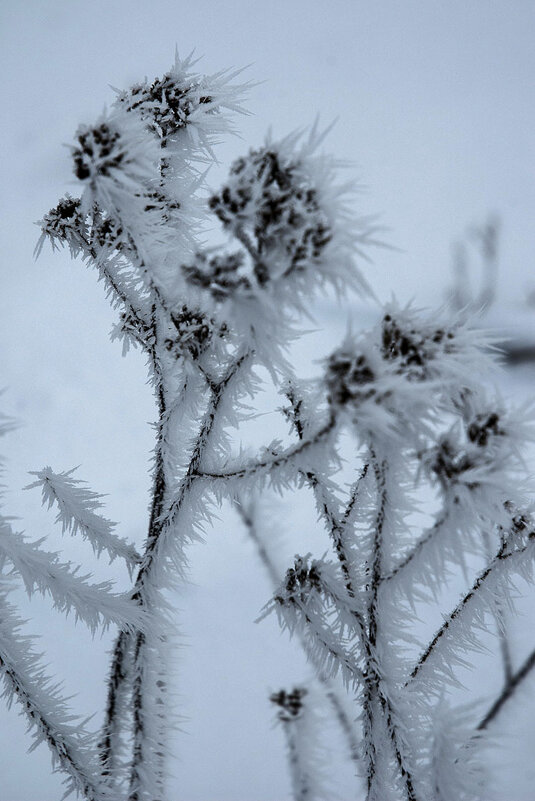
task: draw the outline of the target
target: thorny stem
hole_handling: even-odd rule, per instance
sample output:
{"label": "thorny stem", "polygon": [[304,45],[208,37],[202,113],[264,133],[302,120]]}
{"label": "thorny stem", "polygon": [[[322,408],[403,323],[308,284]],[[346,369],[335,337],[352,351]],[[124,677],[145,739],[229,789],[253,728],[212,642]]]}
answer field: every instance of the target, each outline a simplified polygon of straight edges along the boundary
{"label": "thorny stem", "polygon": [[0,671],[21,703],[31,723],[37,726],[51,750],[58,760],[61,766],[73,779],[78,789],[88,801],[99,801],[103,796],[93,781],[89,773],[77,758],[73,744],[69,743],[69,738],[51,724],[42,711],[32,699],[32,694],[24,687],[24,682],[19,676],[15,668],[10,665],[0,655]]}
{"label": "thorny stem", "polygon": [[[367,657],[367,680],[364,698],[364,710],[366,721],[365,729],[369,737],[373,737],[374,729],[374,708],[378,699],[401,776],[403,780],[408,801],[417,801],[412,776],[406,765],[404,756],[400,747],[400,739],[394,719],[391,703],[382,690],[380,676],[375,665],[374,653],[377,645],[379,611],[378,607],[382,568],[383,534],[388,499],[386,487],[386,460],[379,464],[375,453],[371,450],[379,503],[374,530],[370,593],[368,609],[368,636],[372,658]],[[368,799],[371,797],[375,781],[377,755],[374,742],[369,742]]]}
{"label": "thorny stem", "polygon": [[389,581],[411,564],[415,557],[417,557],[424,547],[438,535],[447,521],[449,516],[448,512],[444,512],[435,522],[423,535],[413,547],[393,569],[390,573],[383,577],[381,581]]}
{"label": "thorny stem", "polygon": [[[167,407],[162,379],[157,385],[159,414],[158,434],[155,455],[155,467],[153,496],[147,541],[142,561],[135,582],[132,598],[142,605],[146,602],[144,589],[146,581],[153,565],[160,539],[165,529],[169,529],[178,513],[193,482],[194,474],[199,465],[206,442],[215,422],[217,410],[221,402],[225,390],[236,373],[249,355],[248,352],[239,356],[231,365],[223,379],[215,386],[211,386],[212,396],[208,409],[204,416],[188,467],[179,487],[177,497],[164,513],[166,488],[163,452],[164,426],[169,422],[169,411]],[[139,776],[139,766],[143,759],[142,747],[144,733],[142,708],[144,699],[142,665],[142,656],[146,646],[145,638],[142,632],[137,632],[135,642],[134,666],[135,670],[133,693],[134,739],[133,760],[130,781],[130,794],[129,801],[138,801],[137,787]],[[117,641],[111,668],[109,684],[109,693],[115,697],[124,676],[124,649],[119,647],[119,639],[126,637],[130,640],[132,635],[121,632]],[[112,713],[105,724],[110,728],[115,725],[116,707],[114,705]],[[115,680],[117,676],[117,686],[112,690]],[[110,761],[107,756],[104,764]]]}
{"label": "thorny stem", "polygon": [[[335,649],[322,634],[322,624],[317,619],[315,615],[311,615],[310,611],[306,610],[305,605],[301,605],[295,598],[287,599],[303,616],[304,621],[306,622],[313,637],[319,643],[329,656],[333,657],[338,663],[346,669],[348,673],[352,676],[356,686],[364,682],[364,677],[362,672],[354,659],[341,648]],[[284,608],[282,608],[282,613],[284,617]]]}
{"label": "thorny stem", "polygon": [[[360,757],[359,748],[354,729],[349,717],[329,679],[318,663],[313,651],[309,646],[303,636],[299,633],[298,638],[301,646],[308,659],[314,667],[317,679],[324,689],[325,694],[335,713],[337,719],[346,739],[350,756],[355,763],[360,764]],[[267,572],[274,588],[278,586],[280,578],[266,546],[258,532],[251,514],[246,511],[242,503],[236,501],[235,506],[245,526],[250,537],[257,549],[259,557]]]}
{"label": "thorny stem", "polygon": [[[462,613],[471,600],[474,598],[481,587],[494,572],[500,564],[512,557],[520,554],[524,552],[528,546],[526,545],[511,551],[507,551],[509,540],[504,540],[493,560],[477,577],[468,593],[463,597],[438,630],[413,669],[405,686],[415,679],[423,667],[434,651],[441,639],[446,633],[451,625]],[[535,532],[529,533],[529,539],[535,538]]]}
{"label": "thorny stem", "polygon": [[[368,768],[368,798],[371,792],[375,773],[376,752],[374,741],[374,713],[375,699],[379,698],[382,711],[388,730],[398,767],[405,784],[408,801],[416,801],[412,777],[406,767],[404,758],[399,746],[399,737],[393,718],[391,704],[382,691],[380,677],[377,671],[374,654],[377,634],[377,607],[382,568],[382,531],[385,519],[387,497],[386,492],[386,463],[379,465],[372,449],[371,454],[380,502],[376,520],[374,535],[374,556],[371,594],[368,612],[369,627],[368,632],[360,612],[353,608],[352,613],[357,625],[357,630],[365,655],[366,669],[363,675],[364,685],[363,703],[364,721],[364,733],[368,740],[370,762]],[[349,500],[340,523],[330,506],[327,495],[318,478],[312,473],[305,474],[314,489],[323,516],[328,526],[343,573],[348,594],[351,599],[355,597],[343,536],[358,498],[361,485],[365,479],[369,470],[369,464],[365,464],[360,475],[351,492]],[[292,404],[293,410],[293,419],[299,438],[302,439],[305,428],[300,409],[300,403],[291,391],[287,396]]]}
{"label": "thorny stem", "polygon": [[[493,606],[493,611],[497,627],[504,675],[504,688],[511,681],[513,672],[510,647],[505,627],[505,613],[501,601],[497,598]],[[488,560],[492,559],[492,548],[490,540],[489,531],[483,532],[483,539]]]}
{"label": "thorny stem", "polygon": [[111,785],[113,782],[113,774],[116,769],[115,759],[118,743],[117,719],[119,718],[120,712],[118,708],[120,699],[120,692],[126,678],[126,660],[131,641],[129,633],[125,631],[121,631],[117,638],[113,652],[112,665],[108,682],[108,689],[105,720],[102,732],[102,737],[99,743],[100,758],[102,769],[102,777],[112,777]]}
{"label": "thorny stem", "polygon": [[261,472],[269,473],[282,465],[286,464],[309,448],[317,444],[332,432],[336,425],[336,418],[332,414],[327,423],[321,428],[311,437],[275,455],[271,458],[260,460],[244,468],[235,470],[215,472],[199,471],[193,471],[192,476],[200,479],[225,480],[233,478],[240,478],[249,477]]}

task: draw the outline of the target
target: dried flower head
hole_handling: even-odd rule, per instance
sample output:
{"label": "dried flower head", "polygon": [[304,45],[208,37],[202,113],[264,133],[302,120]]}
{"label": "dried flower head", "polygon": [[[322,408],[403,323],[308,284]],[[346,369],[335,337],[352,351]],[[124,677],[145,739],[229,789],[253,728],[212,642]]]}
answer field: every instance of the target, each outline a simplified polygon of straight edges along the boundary
{"label": "dried flower head", "polygon": [[86,186],[82,201],[82,211],[90,212],[95,203],[102,210],[112,214],[120,207],[122,218],[141,215],[145,207],[145,196],[154,190],[154,185],[159,179],[158,166],[161,153],[153,137],[147,136],[143,125],[136,119],[118,111],[103,114],[94,126],[81,126],[76,133],[76,145],[71,148],[75,175]]}
{"label": "dried flower head", "polygon": [[84,216],[81,211],[81,202],[79,198],[73,198],[68,194],[58,202],[57,206],[50,210],[39,223],[42,232],[35,249],[37,255],[40,253],[45,240],[49,239],[54,249],[67,243],[73,256],[77,255],[86,244],[87,238],[87,229]]}
{"label": "dried flower head", "polygon": [[206,351],[215,336],[222,337],[226,330],[226,325],[219,325],[211,318],[198,309],[191,309],[184,304],[179,312],[172,315],[172,320],[175,330],[172,337],[167,338],[165,342],[166,349],[177,357],[186,356],[196,360]]}
{"label": "dried flower head", "polygon": [[245,157],[233,162],[227,184],[210,199],[210,207],[225,226],[252,237],[255,246],[256,256],[253,270],[257,283],[261,286],[274,278],[289,274],[295,270],[302,270],[312,261],[319,258],[332,236],[329,222],[318,201],[317,191],[311,182],[311,178],[298,162],[292,162],[274,148],[265,147],[259,150],[253,150]]}
{"label": "dried flower head", "polygon": [[182,266],[183,275],[192,284],[209,291],[215,300],[221,300],[240,292],[251,293],[252,287],[249,266],[243,252],[238,251],[230,254],[222,253],[210,257],[206,253],[198,252],[195,257],[195,261],[191,264]]}
{"label": "dried flower head", "polygon": [[278,715],[279,719],[284,722],[288,722],[297,718],[301,714],[303,707],[303,699],[307,694],[307,689],[296,687],[291,691],[287,691],[283,689],[276,693],[271,694],[270,701],[279,708]]}

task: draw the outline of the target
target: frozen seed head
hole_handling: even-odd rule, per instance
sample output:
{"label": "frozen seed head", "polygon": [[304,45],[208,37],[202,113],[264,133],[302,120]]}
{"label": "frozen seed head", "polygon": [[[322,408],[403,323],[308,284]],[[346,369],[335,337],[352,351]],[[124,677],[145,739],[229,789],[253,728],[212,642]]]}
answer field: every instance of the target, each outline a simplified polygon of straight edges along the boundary
{"label": "frozen seed head", "polygon": [[75,256],[86,242],[87,233],[84,216],[81,212],[81,200],[67,195],[59,201],[56,207],[50,210],[39,223],[41,227],[41,236],[35,249],[38,255],[46,238],[49,239],[54,249],[66,242]]}
{"label": "frozen seed head", "polygon": [[429,376],[429,364],[438,358],[444,353],[453,353],[455,348],[455,335],[453,330],[448,330],[444,327],[434,328],[430,326],[425,326],[418,328],[413,325],[414,321],[408,320],[404,314],[398,319],[388,312],[383,318],[382,325],[382,353],[384,358],[395,363],[399,371],[405,372],[408,378],[414,380],[422,380]]}
{"label": "frozen seed head", "polygon": [[505,435],[505,431],[500,428],[500,415],[495,412],[477,414],[469,423],[467,429],[468,440],[480,447],[484,448],[489,444],[489,440],[493,437]]}
{"label": "frozen seed head", "polygon": [[104,122],[94,127],[81,127],[77,134],[78,147],[73,148],[72,153],[75,176],[82,181],[101,176],[109,176],[112,170],[120,169],[122,164],[128,157],[128,153],[118,130]]}
{"label": "frozen seed head", "polygon": [[188,356],[193,359],[198,359],[209,346],[215,336],[222,337],[226,331],[226,325],[219,325],[212,319],[199,310],[190,309],[184,305],[179,313],[171,315],[175,329],[174,336],[165,340],[166,349],[177,357]]}
{"label": "frozen seed head", "polygon": [[424,462],[429,470],[439,481],[445,489],[461,480],[469,471],[478,466],[478,460],[481,464],[481,457],[476,454],[472,454],[461,446],[455,435],[457,429],[456,425],[455,430],[440,437],[437,445],[430,449],[425,457]]}
{"label": "frozen seed head", "polygon": [[310,561],[310,554],[304,557],[296,556],[293,567],[287,570],[280,594],[275,597],[275,601],[280,605],[284,605],[296,597],[308,592],[313,591],[320,592],[322,588],[321,579],[321,569],[319,563],[315,560]]}
{"label": "frozen seed head", "polygon": [[223,300],[238,293],[251,294],[253,287],[249,267],[244,252],[238,251],[230,254],[222,253],[211,257],[201,252],[197,253],[192,264],[182,266],[183,275],[192,284],[208,291],[217,300]]}
{"label": "frozen seed head", "polygon": [[[182,153],[179,160],[181,170],[185,165],[184,159],[188,161],[213,157],[212,148],[223,134],[232,130],[227,112],[245,112],[240,103],[248,85],[231,83],[238,73],[222,72],[208,76],[198,74],[193,71],[195,62],[191,56],[181,61],[177,54],[173,67],[161,77],[137,83],[125,91],[119,91],[115,106],[140,120],[156,137],[161,147],[166,149],[166,158],[162,160],[162,173],[178,165],[173,163],[173,156]],[[185,141],[189,141],[187,151],[180,151]]]}
{"label": "frozen seed head", "polygon": [[149,135],[140,121],[119,111],[104,114],[94,126],[81,126],[76,133],[76,144],[71,150],[75,175],[85,186],[82,202],[82,210],[90,214],[96,203],[97,207],[114,216],[121,210],[121,219],[125,215],[131,219],[133,214],[141,218],[146,207],[153,199],[150,194],[155,192],[154,184],[159,180],[160,149],[154,137]]}
{"label": "frozen seed head", "polygon": [[257,256],[253,268],[257,284],[261,286],[278,277],[281,263],[284,275],[305,269],[308,263],[319,258],[332,236],[329,221],[319,205],[317,192],[299,162],[291,162],[273,147],[250,151],[248,155],[233,162],[227,184],[210,199],[210,208],[227,228],[241,230],[253,238]]}
{"label": "frozen seed head", "polygon": [[328,360],[325,380],[327,385],[329,402],[335,405],[344,406],[349,403],[356,403],[374,396],[376,392],[374,385],[375,375],[368,358],[364,353],[353,352],[347,349],[343,348],[332,353]]}
{"label": "frozen seed head", "polygon": [[157,78],[151,83],[146,82],[134,85],[128,90],[119,95],[118,102],[122,104],[127,111],[136,111],[144,121],[149,123],[151,127],[163,141],[173,136],[187,125],[189,119],[201,105],[208,106],[212,104],[212,99],[209,94],[204,93],[200,82],[189,82],[180,80],[179,76],[172,73],[167,73],[161,78]]}
{"label": "frozen seed head", "polygon": [[303,709],[303,700],[307,693],[307,689],[297,687],[290,691],[282,689],[278,692],[271,695],[270,700],[274,705],[278,707],[278,715],[280,721],[287,722],[292,721],[299,717]]}
{"label": "frozen seed head", "polygon": [[533,422],[523,410],[505,410],[496,399],[473,399],[471,410],[453,424],[446,432],[441,435],[435,444],[420,454],[422,464],[433,482],[437,482],[445,493],[451,492],[457,499],[456,503],[477,503],[490,509],[500,508],[508,497],[515,497],[529,489],[525,474],[526,470],[522,455],[522,448],[533,435]]}

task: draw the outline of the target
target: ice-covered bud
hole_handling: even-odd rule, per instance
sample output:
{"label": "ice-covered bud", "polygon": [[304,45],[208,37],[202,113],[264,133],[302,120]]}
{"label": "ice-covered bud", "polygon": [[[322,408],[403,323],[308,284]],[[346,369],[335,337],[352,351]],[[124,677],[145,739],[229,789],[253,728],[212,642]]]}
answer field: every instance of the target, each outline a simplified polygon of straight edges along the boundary
{"label": "ice-covered bud", "polygon": [[92,128],[84,126],[79,129],[77,133],[78,147],[73,148],[72,153],[75,176],[82,181],[103,175],[109,176],[112,170],[120,169],[121,165],[128,157],[128,153],[125,148],[119,131],[104,122]]}
{"label": "ice-covered bud", "polygon": [[310,553],[304,557],[296,556],[293,567],[287,570],[284,581],[280,589],[281,590],[275,597],[274,601],[280,605],[284,605],[298,596],[306,595],[311,591],[319,592],[322,588],[321,581],[321,571],[320,564],[314,560],[310,561]]}
{"label": "ice-covered bud", "polygon": [[374,396],[377,390],[374,384],[376,374],[370,363],[369,356],[364,353],[355,352],[343,347],[331,354],[327,362],[326,381],[329,402],[338,406],[344,406],[349,403],[357,404]]}
{"label": "ice-covered bud", "polygon": [[125,212],[128,218],[134,212],[139,215],[143,213],[146,205],[145,196],[154,190],[154,182],[159,179],[158,169],[160,150],[155,139],[149,135],[138,119],[116,111],[105,115],[93,126],[81,126],[76,133],[76,145],[71,149],[75,175],[86,187],[82,200],[82,209],[90,213],[95,203],[100,209],[112,214],[117,209],[121,209],[121,219]]}
{"label": "ice-covered bud", "polygon": [[302,713],[303,707],[303,699],[307,694],[307,689],[297,687],[290,691],[282,689],[278,692],[271,694],[270,701],[278,707],[278,719],[284,722],[288,722],[297,718]]}
{"label": "ice-covered bud", "polygon": [[151,82],[146,79],[137,83],[125,91],[118,91],[115,107],[137,117],[155,136],[163,149],[161,166],[163,174],[173,173],[182,175],[189,170],[189,162],[205,158],[207,154],[213,159],[212,147],[218,142],[221,135],[231,130],[227,112],[244,112],[240,104],[247,85],[232,84],[232,79],[239,73],[223,72],[208,76],[193,72],[194,61],[191,57],[181,60],[177,54],[173,67],[160,78],[156,78]]}
{"label": "ice-covered bud", "polygon": [[274,148],[267,147],[250,151],[248,155],[233,162],[227,182],[220,192],[212,196],[209,205],[225,226],[232,230],[238,230],[252,238],[256,254],[253,269],[257,284],[261,286],[281,276],[305,269],[307,265],[320,257],[332,236],[330,223],[320,204],[313,178],[298,160],[292,160]]}
{"label": "ice-covered bud", "polygon": [[484,515],[494,514],[499,519],[503,513],[504,505],[511,498],[518,504],[529,487],[525,475],[525,467],[520,448],[526,441],[533,438],[533,424],[528,409],[514,410],[505,410],[498,400],[474,397],[464,410],[464,417],[458,420],[440,436],[433,446],[419,454],[422,465],[433,483],[437,483],[450,501],[467,509],[477,510]]}
{"label": "ice-covered bud", "polygon": [[175,330],[172,337],[166,338],[165,345],[167,350],[175,355],[175,357],[186,356],[196,360],[207,350],[215,336],[223,337],[227,326],[218,324],[198,309],[191,309],[184,305],[179,312],[172,315],[172,320]]}
{"label": "ice-covered bud", "polygon": [[201,252],[197,253],[192,264],[182,266],[183,275],[192,284],[209,291],[216,300],[223,300],[240,292],[249,294],[252,289],[250,270],[243,252],[238,251],[234,253],[225,253],[217,254],[211,257]]}
{"label": "ice-covered bud", "polygon": [[442,383],[444,399],[449,396],[457,402],[460,394],[474,384],[474,379],[488,371],[493,363],[488,351],[493,342],[484,334],[460,320],[442,319],[440,313],[425,314],[409,305],[402,307],[395,302],[387,304],[380,326],[381,348],[382,356],[398,372],[412,381],[436,380]]}
{"label": "ice-covered bud", "polygon": [[166,140],[185,127],[196,110],[202,105],[208,106],[213,104],[212,98],[208,95],[199,82],[184,80],[171,72],[166,74],[161,78],[155,78],[152,83],[145,82],[137,84],[119,95],[118,101],[128,111],[136,111],[141,117],[158,135],[162,140]]}
{"label": "ice-covered bud", "polygon": [[[443,354],[454,353],[457,347],[454,330],[449,330],[444,327],[435,327],[427,325],[415,326],[416,321],[402,314],[397,318],[391,313],[386,313],[382,321],[382,354],[385,359],[394,363],[399,371],[405,373],[410,380],[423,380],[429,376],[433,369],[433,362],[441,358]],[[440,369],[439,365],[434,369]]]}
{"label": "ice-covered bud", "polygon": [[[481,454],[471,453],[463,447],[459,440],[458,433],[458,424],[452,430],[440,437],[436,445],[429,449],[423,457],[423,463],[431,474],[436,478],[445,490],[465,479],[469,471],[482,465]],[[470,481],[467,486],[471,486]]]}
{"label": "ice-covered bud", "polygon": [[371,434],[376,441],[380,438],[417,439],[429,422],[433,394],[430,387],[418,387],[394,369],[381,357],[380,346],[373,331],[356,339],[348,338],[342,346],[331,354],[327,361],[324,382],[327,392],[327,400],[333,410],[348,416],[356,430],[367,442]]}
{"label": "ice-covered bud", "polygon": [[505,431],[500,426],[500,415],[495,412],[484,412],[476,415],[469,423],[467,429],[467,433],[469,441],[483,448],[487,446],[491,438],[498,436],[505,436]]}
{"label": "ice-covered bud", "polygon": [[77,255],[86,244],[87,234],[87,228],[84,215],[81,210],[81,200],[67,195],[59,201],[56,207],[50,210],[39,223],[41,228],[41,235],[36,246],[36,254],[41,251],[44,241],[48,238],[54,249],[67,243],[73,255]]}

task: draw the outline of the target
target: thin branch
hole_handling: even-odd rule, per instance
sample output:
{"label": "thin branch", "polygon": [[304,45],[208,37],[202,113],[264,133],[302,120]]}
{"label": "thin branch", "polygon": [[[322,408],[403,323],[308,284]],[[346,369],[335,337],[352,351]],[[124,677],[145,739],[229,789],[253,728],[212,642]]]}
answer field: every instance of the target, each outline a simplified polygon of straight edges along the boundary
{"label": "thin branch", "polygon": [[61,523],[64,532],[68,530],[73,536],[80,532],[81,536],[90,542],[95,552],[99,554],[105,549],[112,559],[119,557],[123,559],[131,569],[140,562],[141,557],[133,545],[123,538],[113,533],[114,523],[94,511],[102,506],[99,500],[102,496],[80,485],[85,482],[72,477],[74,470],[55,474],[49,466],[39,471],[32,471],[31,474],[37,476],[37,480],[28,485],[25,489],[41,487],[43,504],[47,504],[48,508],[55,504],[59,507],[56,521]]}
{"label": "thin branch", "polygon": [[35,748],[42,740],[47,743],[53,755],[53,759],[69,777],[73,789],[78,790],[89,801],[102,801],[108,797],[105,788],[101,787],[91,763],[92,737],[84,732],[80,725],[76,726],[69,723],[73,718],[55,687],[39,665],[37,655],[28,648],[28,637],[18,637],[16,631],[22,623],[13,614],[10,605],[6,604],[3,608],[0,623],[0,671],[6,684],[5,695],[9,701],[14,695],[19,702],[31,728],[35,728]]}
{"label": "thin branch", "polygon": [[482,719],[477,727],[477,731],[484,730],[496,717],[506,702],[512,698],[517,688],[520,684],[528,675],[535,666],[535,651],[534,649],[518,670],[512,674],[509,680],[498,697]]}
{"label": "thin branch", "polygon": [[[158,545],[164,530],[170,530],[193,483],[193,476],[200,463],[204,449],[214,425],[219,407],[225,391],[238,371],[252,354],[248,351],[236,357],[221,381],[212,390],[212,396],[202,421],[186,472],[179,485],[175,499],[166,509],[166,483],[163,453],[164,429],[171,423],[172,415],[168,408],[162,381],[159,381],[157,389],[158,395],[159,417],[153,496],[147,539],[144,553],[131,597],[143,606],[146,601],[145,587],[154,563]],[[133,757],[130,781],[130,801],[136,801],[140,776],[140,765],[144,758],[143,749],[144,732],[143,723],[143,674],[141,665],[146,649],[145,637],[139,631],[135,637],[134,654],[134,682],[133,689],[134,735]],[[117,641],[112,662],[108,684],[109,697],[114,698],[124,680],[124,670],[125,646],[118,641],[125,636],[122,632]],[[116,705],[112,704],[106,726],[114,729],[117,715]],[[165,750],[162,742],[158,747],[158,755]]]}
{"label": "thin branch", "polygon": [[43,595],[52,597],[55,607],[67,614],[73,609],[76,619],[82,620],[94,633],[99,626],[108,626],[112,623],[120,626],[138,628],[143,625],[143,617],[138,607],[125,595],[111,592],[112,585],[110,581],[97,584],[89,583],[90,574],[79,576],[78,567],[73,568],[70,563],[61,563],[57,553],[44,551],[39,547],[42,541],[34,542],[26,542],[22,535],[15,533],[5,521],[0,521],[0,554],[9,560],[13,566],[13,571],[21,576],[29,597],[37,590]]}
{"label": "thin branch", "polygon": [[[323,687],[325,694],[335,713],[337,719],[346,739],[350,756],[355,763],[360,764],[360,751],[354,729],[348,715],[330,681],[316,657],[315,653],[309,646],[302,634],[298,632],[298,640],[307,658],[313,666],[318,680]],[[236,500],[234,505],[243,522],[250,537],[256,546],[259,557],[272,583],[275,590],[280,582],[280,577],[268,550],[255,525],[253,517],[245,508],[244,504]]]}
{"label": "thin branch", "polygon": [[227,480],[233,478],[241,478],[250,477],[260,472],[264,472],[268,474],[275,471],[279,467],[292,461],[295,457],[300,455],[311,447],[319,443],[330,433],[334,430],[336,423],[335,417],[331,415],[327,423],[322,426],[312,437],[305,439],[296,445],[292,446],[270,458],[262,459],[241,469],[216,472],[200,471],[192,473],[198,479],[223,480]]}
{"label": "thin branch", "polygon": [[[458,619],[471,600],[475,597],[480,589],[493,573],[507,560],[522,553],[527,549],[527,545],[517,548],[512,551],[506,551],[509,543],[507,540],[503,542],[491,563],[478,575],[469,591],[461,600],[454,609],[448,616],[416,663],[405,686],[415,679],[423,667],[435,650],[441,639],[447,632],[453,622]],[[535,536],[530,534],[529,538]]]}
{"label": "thin branch", "polygon": [[390,573],[382,577],[382,581],[390,581],[397,575],[410,565],[415,558],[420,554],[426,545],[439,535],[444,525],[447,523],[449,516],[448,511],[439,516],[435,522],[422,536],[412,548],[392,570]]}
{"label": "thin branch", "polygon": [[[108,681],[108,689],[105,719],[99,744],[99,754],[103,774],[111,788],[115,786],[119,767],[118,762],[118,754],[121,744],[121,730],[124,726],[128,695],[125,686],[128,672],[127,667],[127,661],[131,653],[132,637],[125,631],[121,631],[116,640],[113,653],[112,668]],[[117,725],[119,720],[123,726]]]}

